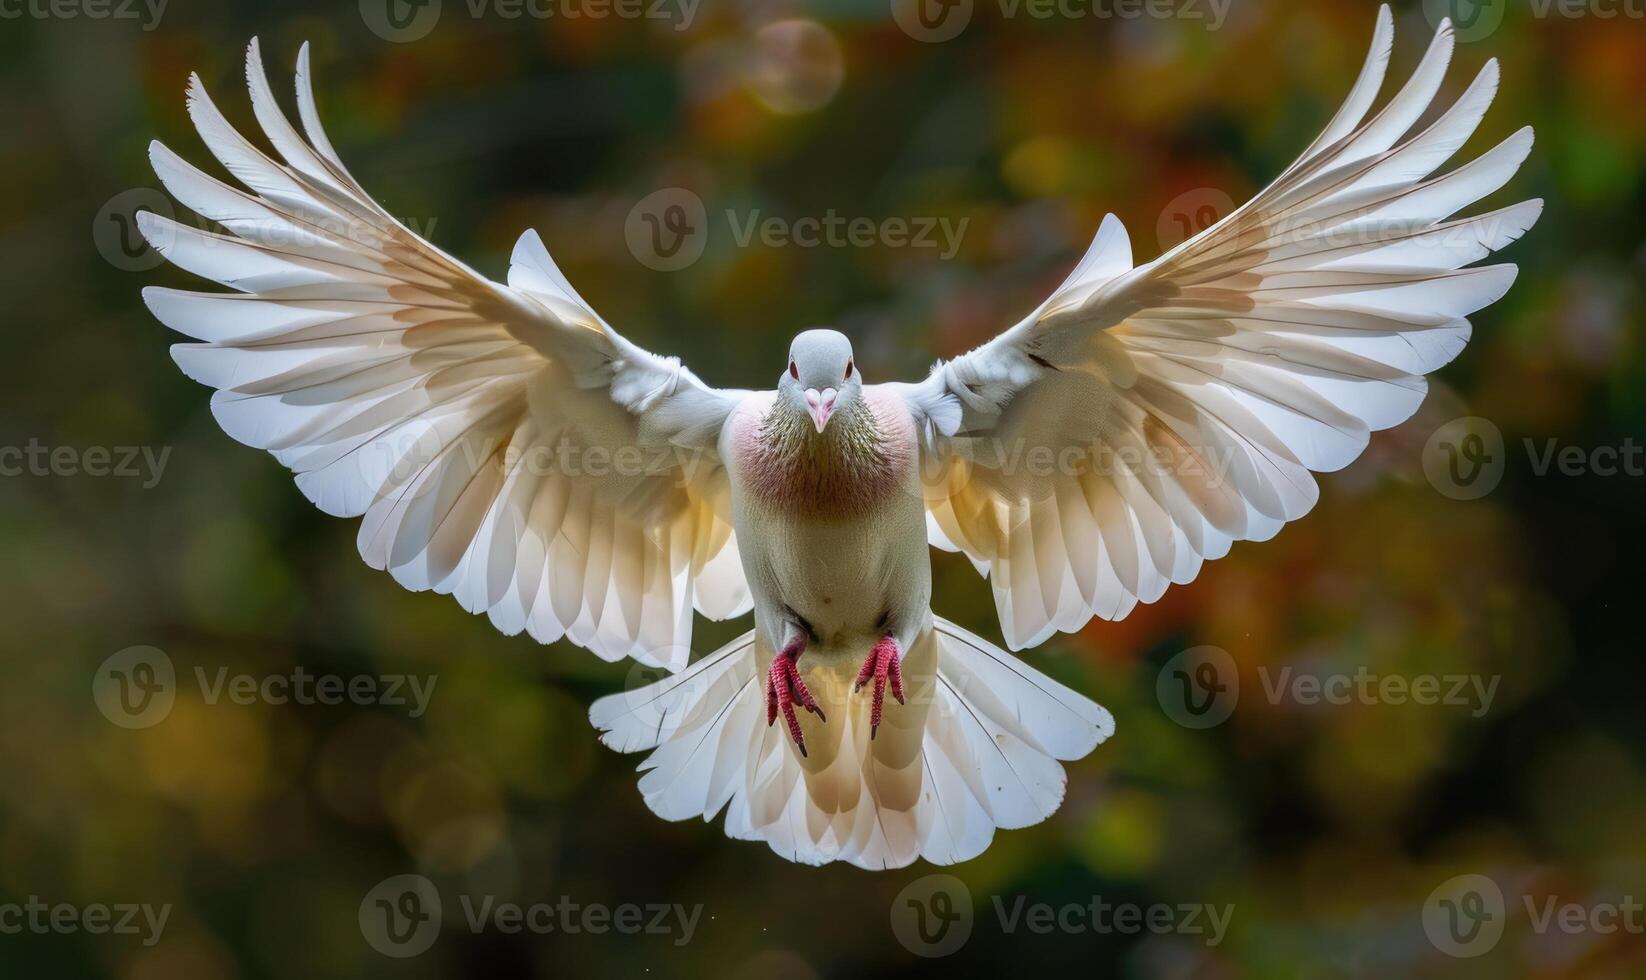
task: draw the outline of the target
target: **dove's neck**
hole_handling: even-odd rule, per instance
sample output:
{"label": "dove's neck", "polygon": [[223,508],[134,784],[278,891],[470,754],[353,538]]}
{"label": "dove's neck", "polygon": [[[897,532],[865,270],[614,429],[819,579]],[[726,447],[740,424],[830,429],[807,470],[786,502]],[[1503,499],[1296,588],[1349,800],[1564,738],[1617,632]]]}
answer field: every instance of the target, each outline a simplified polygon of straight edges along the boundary
{"label": "dove's neck", "polygon": [[777,402],[761,421],[746,466],[751,491],[765,502],[785,510],[840,516],[862,513],[896,489],[910,460],[909,449],[865,397],[860,397],[834,414],[822,433],[817,432],[808,414]]}

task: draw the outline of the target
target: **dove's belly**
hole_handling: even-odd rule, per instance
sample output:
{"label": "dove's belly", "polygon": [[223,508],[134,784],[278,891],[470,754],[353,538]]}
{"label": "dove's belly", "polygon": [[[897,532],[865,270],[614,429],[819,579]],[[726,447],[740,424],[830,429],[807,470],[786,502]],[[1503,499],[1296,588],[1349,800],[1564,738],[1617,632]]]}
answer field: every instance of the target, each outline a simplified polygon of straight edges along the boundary
{"label": "dove's belly", "polygon": [[787,515],[765,512],[757,505],[746,507],[740,521],[739,546],[758,608],[765,607],[775,619],[770,631],[777,636],[784,616],[798,617],[818,639],[811,651],[823,655],[836,651],[851,658],[853,668],[882,635],[910,636],[924,624],[930,597],[930,564],[924,533],[924,514],[918,498],[911,495],[897,499],[879,512],[859,518],[796,521]]}

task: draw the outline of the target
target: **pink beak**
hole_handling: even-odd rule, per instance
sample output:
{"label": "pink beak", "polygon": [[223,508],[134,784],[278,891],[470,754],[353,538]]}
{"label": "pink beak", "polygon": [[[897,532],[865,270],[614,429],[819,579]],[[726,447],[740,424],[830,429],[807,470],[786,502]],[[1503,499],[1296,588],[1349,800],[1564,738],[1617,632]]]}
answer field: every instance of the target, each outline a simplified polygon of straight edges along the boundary
{"label": "pink beak", "polygon": [[813,388],[806,389],[805,394],[809,413],[813,420],[818,433],[822,432],[830,419],[837,396],[837,391],[833,387],[824,389],[820,392]]}

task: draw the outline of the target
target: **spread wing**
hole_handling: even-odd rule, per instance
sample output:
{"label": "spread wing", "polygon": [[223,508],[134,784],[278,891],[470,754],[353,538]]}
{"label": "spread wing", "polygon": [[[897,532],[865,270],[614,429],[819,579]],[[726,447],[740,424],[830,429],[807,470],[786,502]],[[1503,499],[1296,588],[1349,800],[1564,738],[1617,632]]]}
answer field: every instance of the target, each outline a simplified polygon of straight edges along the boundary
{"label": "spread wing", "polygon": [[507,286],[491,282],[410,231],[372,200],[343,166],[317,120],[305,45],[296,68],[301,137],[273,99],[255,40],[247,53],[247,76],[256,119],[281,160],[265,155],[228,125],[195,76],[190,81],[188,111],[210,151],[250,193],[219,183],[156,142],[150,156],[161,182],[182,204],[225,230],[222,234],[147,213],[138,216],[145,236],[174,265],[240,292],[190,292],[151,286],[143,297],[160,321],[198,341],[173,346],[174,359],[189,376],[214,388],[212,411],[229,436],[270,453],[297,474],[297,485],[323,512],[360,518],[360,555],[408,588],[450,593],[470,612],[484,611],[505,634],[526,631],[543,643],[565,637],[607,659],[632,657],[677,669],[687,661],[694,609],[718,619],[750,608],[727,509],[726,478],[714,454],[719,429],[744,393],[709,389],[679,363],[638,349],[606,325],[574,291],[532,231],[516,245]]}
{"label": "spread wing", "polygon": [[1383,7],[1368,59],[1345,104],[1310,148],[1270,186],[1226,218],[1152,262],[1134,268],[1125,230],[1111,214],[1069,279],[1029,317],[985,346],[936,368],[924,383],[904,386],[904,397],[937,438],[926,486],[931,543],[967,554],[992,583],[1005,635],[1016,649],[1080,627],[1094,615],[1115,619],[1195,576],[1205,560],[1223,556],[1235,540],[1264,540],[1311,509],[1319,493],[1311,471],[1339,470],[1363,452],[1370,432],[1398,424],[1415,412],[1427,392],[1423,376],[1452,360],[1470,337],[1466,316],[1500,298],[1516,276],[1513,264],[1462,268],[1517,239],[1537,220],[1540,200],[1469,218],[1447,218],[1504,185],[1530,151],[1530,128],[1444,176],[1431,176],[1475,130],[1498,86],[1498,65],[1490,61],[1458,100],[1430,124],[1413,128],[1436,94],[1454,46],[1451,25],[1444,22],[1410,81],[1377,113],[1365,118],[1383,81],[1392,42],[1391,16]]}

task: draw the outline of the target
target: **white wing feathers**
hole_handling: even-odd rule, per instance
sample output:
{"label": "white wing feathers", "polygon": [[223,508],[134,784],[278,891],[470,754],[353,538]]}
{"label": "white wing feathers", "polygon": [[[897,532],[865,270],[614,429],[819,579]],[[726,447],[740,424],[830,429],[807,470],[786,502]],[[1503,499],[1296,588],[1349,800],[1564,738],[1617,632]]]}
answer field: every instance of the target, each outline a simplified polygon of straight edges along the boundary
{"label": "white wing feathers", "polygon": [[724,473],[713,454],[717,431],[742,394],[709,389],[675,361],[644,352],[610,329],[573,290],[533,232],[516,245],[508,288],[489,281],[410,231],[372,200],[342,165],[317,121],[305,45],[296,70],[301,137],[273,100],[255,40],[247,52],[247,75],[255,117],[283,163],[266,156],[231,127],[191,76],[188,110],[208,148],[250,194],[208,177],[156,142],[150,155],[159,179],[181,203],[226,231],[220,234],[147,213],[138,216],[145,237],[178,267],[237,290],[233,295],[147,288],[144,298],[159,320],[196,340],[172,348],[183,371],[216,389],[212,410],[228,435],[271,453],[294,472],[303,493],[329,515],[362,518],[358,544],[364,559],[411,589],[453,593],[470,612],[486,611],[500,629],[550,642],[564,636],[610,660],[628,656],[678,669],[687,659],[694,607],[717,619],[741,613],[749,603],[726,509]]}
{"label": "white wing feathers", "polygon": [[1231,215],[1148,264],[1133,269],[1124,229],[1111,214],[1069,279],[1028,318],[987,345],[937,368],[910,401],[915,411],[953,399],[961,406],[959,425],[924,419],[949,435],[927,488],[932,543],[966,553],[992,581],[1006,637],[1015,649],[1038,644],[1056,630],[1076,631],[1094,615],[1113,619],[1195,577],[1203,561],[1224,555],[1234,540],[1264,540],[1311,508],[1319,492],[1311,472],[1341,469],[1365,449],[1369,432],[1399,424],[1415,411],[1427,393],[1423,376],[1454,358],[1469,338],[1468,315],[1501,297],[1516,276],[1514,265],[1461,268],[1516,240],[1535,222],[1543,205],[1534,200],[1471,218],[1445,219],[1504,185],[1530,151],[1532,132],[1525,128],[1467,165],[1431,178],[1475,130],[1497,88],[1498,66],[1490,61],[1454,105],[1425,126],[1414,129],[1437,92],[1453,49],[1453,30],[1444,22],[1411,79],[1382,110],[1366,118],[1388,66],[1393,18],[1381,9],[1369,57],[1344,106],[1314,143],[1279,179]]}

